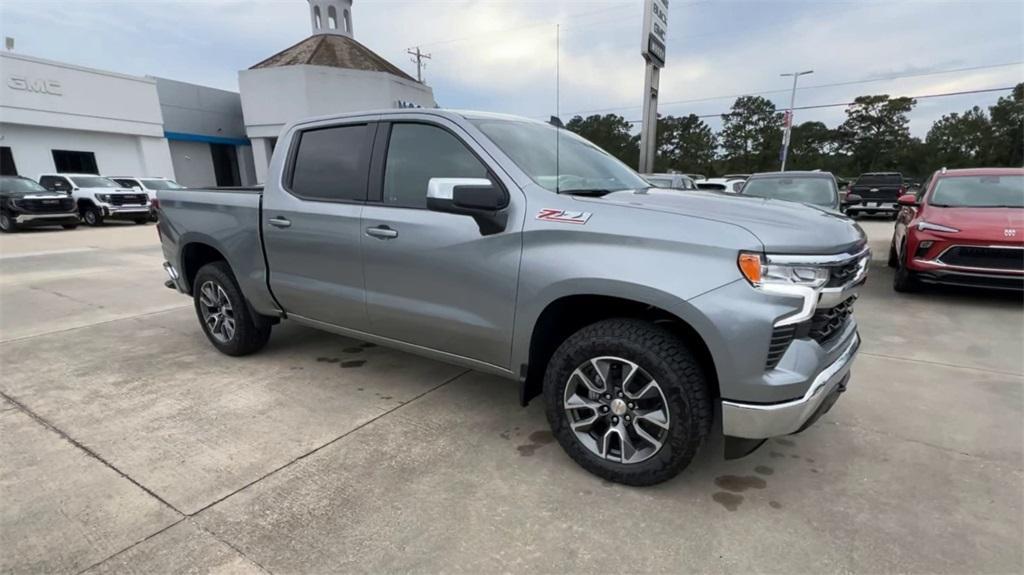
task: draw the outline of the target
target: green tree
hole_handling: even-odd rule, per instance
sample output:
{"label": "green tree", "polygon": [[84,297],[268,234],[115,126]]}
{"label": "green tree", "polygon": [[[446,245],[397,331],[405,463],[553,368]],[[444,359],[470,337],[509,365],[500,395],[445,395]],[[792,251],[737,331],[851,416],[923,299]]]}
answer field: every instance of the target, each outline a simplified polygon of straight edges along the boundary
{"label": "green tree", "polygon": [[836,130],[831,129],[821,122],[813,121],[796,125],[792,128],[787,168],[798,170],[809,170],[818,169],[834,171],[838,168],[837,155],[840,144]]}
{"label": "green tree", "polygon": [[993,136],[993,152],[991,160],[996,166],[1017,167],[1024,165],[1024,83],[1019,83],[1014,88],[1010,97],[1000,97],[995,105],[989,108],[990,120]]}
{"label": "green tree", "polygon": [[776,169],[781,148],[783,118],[771,101],[759,96],[742,96],[735,101],[729,113],[722,115],[723,125],[719,138],[723,161],[723,169],[727,171],[744,172],[752,172]]}
{"label": "green tree", "polygon": [[659,118],[657,129],[657,155],[655,161],[655,172],[673,171],[700,172],[705,173],[711,170],[714,158],[716,141],[714,133],[708,125],[695,114],[677,117],[671,116]]}
{"label": "green tree", "polygon": [[592,115],[587,117],[575,116],[566,124],[566,128],[590,141],[633,168],[637,165],[639,157],[639,136],[631,135],[631,124],[624,118],[614,114]]}
{"label": "green tree", "polygon": [[975,167],[990,164],[992,160],[993,136],[992,126],[988,116],[980,107],[976,106],[962,114],[952,113],[943,116],[933,124],[925,139],[931,161],[937,166],[956,167]]}
{"label": "green tree", "polygon": [[902,152],[909,144],[910,138],[908,114],[917,103],[913,98],[891,98],[887,95],[870,95],[857,97],[846,111],[847,119],[840,127],[845,150],[851,157],[851,169],[861,172],[898,169]]}

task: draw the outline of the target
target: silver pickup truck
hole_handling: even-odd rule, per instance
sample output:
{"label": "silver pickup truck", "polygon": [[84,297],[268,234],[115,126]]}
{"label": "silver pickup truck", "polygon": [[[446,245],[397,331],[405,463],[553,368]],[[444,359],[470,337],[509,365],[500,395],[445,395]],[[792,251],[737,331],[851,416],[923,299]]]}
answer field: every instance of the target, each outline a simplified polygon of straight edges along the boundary
{"label": "silver pickup truck", "polygon": [[859,339],[851,308],[869,267],[864,232],[849,219],[806,205],[774,200],[652,188],[629,168],[584,139],[544,123],[493,114],[418,109],[323,117],[290,124],[281,134],[262,189],[158,190],[159,223],[170,286],[193,298],[200,325],[212,345],[228,355],[246,355],[262,348],[281,319],[451,362],[518,381],[522,403],[542,394],[551,428],[567,454],[589,471],[613,481],[639,486],[662,482],[685,469],[715,425],[725,433],[727,457],[746,455],[767,438],[800,432],[829,409],[846,386]]}

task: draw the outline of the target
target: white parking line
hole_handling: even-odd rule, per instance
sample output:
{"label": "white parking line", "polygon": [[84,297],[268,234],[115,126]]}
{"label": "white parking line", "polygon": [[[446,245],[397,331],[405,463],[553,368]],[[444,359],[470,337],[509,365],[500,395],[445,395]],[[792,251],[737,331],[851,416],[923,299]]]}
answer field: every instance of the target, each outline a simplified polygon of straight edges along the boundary
{"label": "white parking line", "polygon": [[0,260],[37,257],[75,253],[87,252],[91,251],[95,251],[99,248],[88,247],[84,248],[74,248],[59,250],[29,252],[14,254],[6,254],[0,255]]}

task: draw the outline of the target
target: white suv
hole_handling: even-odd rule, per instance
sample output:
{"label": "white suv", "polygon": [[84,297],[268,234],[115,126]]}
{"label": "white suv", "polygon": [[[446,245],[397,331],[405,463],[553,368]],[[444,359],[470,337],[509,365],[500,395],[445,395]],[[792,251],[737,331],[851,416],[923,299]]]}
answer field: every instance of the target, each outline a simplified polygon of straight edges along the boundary
{"label": "white suv", "polygon": [[151,205],[148,194],[127,189],[111,179],[91,174],[41,174],[38,178],[39,184],[51,191],[70,192],[76,201],[80,217],[91,226],[101,226],[105,219],[117,219],[133,221],[138,224],[145,224],[150,218]]}

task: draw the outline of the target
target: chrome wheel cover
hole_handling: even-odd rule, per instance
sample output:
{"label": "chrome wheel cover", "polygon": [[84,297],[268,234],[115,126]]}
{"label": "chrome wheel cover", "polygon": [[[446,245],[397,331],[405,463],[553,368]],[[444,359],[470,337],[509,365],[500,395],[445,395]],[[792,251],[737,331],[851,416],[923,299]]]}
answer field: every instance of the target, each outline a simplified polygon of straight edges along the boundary
{"label": "chrome wheel cover", "polygon": [[235,320],[231,303],[224,289],[218,284],[211,280],[203,283],[199,291],[199,300],[202,319],[209,332],[218,342],[227,343],[231,341],[235,332]]}
{"label": "chrome wheel cover", "polygon": [[670,426],[670,417],[664,393],[660,386],[650,374],[634,362],[616,356],[600,356],[588,360],[571,372],[565,387],[563,403],[568,423],[577,440],[592,453],[604,459],[625,464],[635,464],[646,460],[658,453],[667,439]]}

